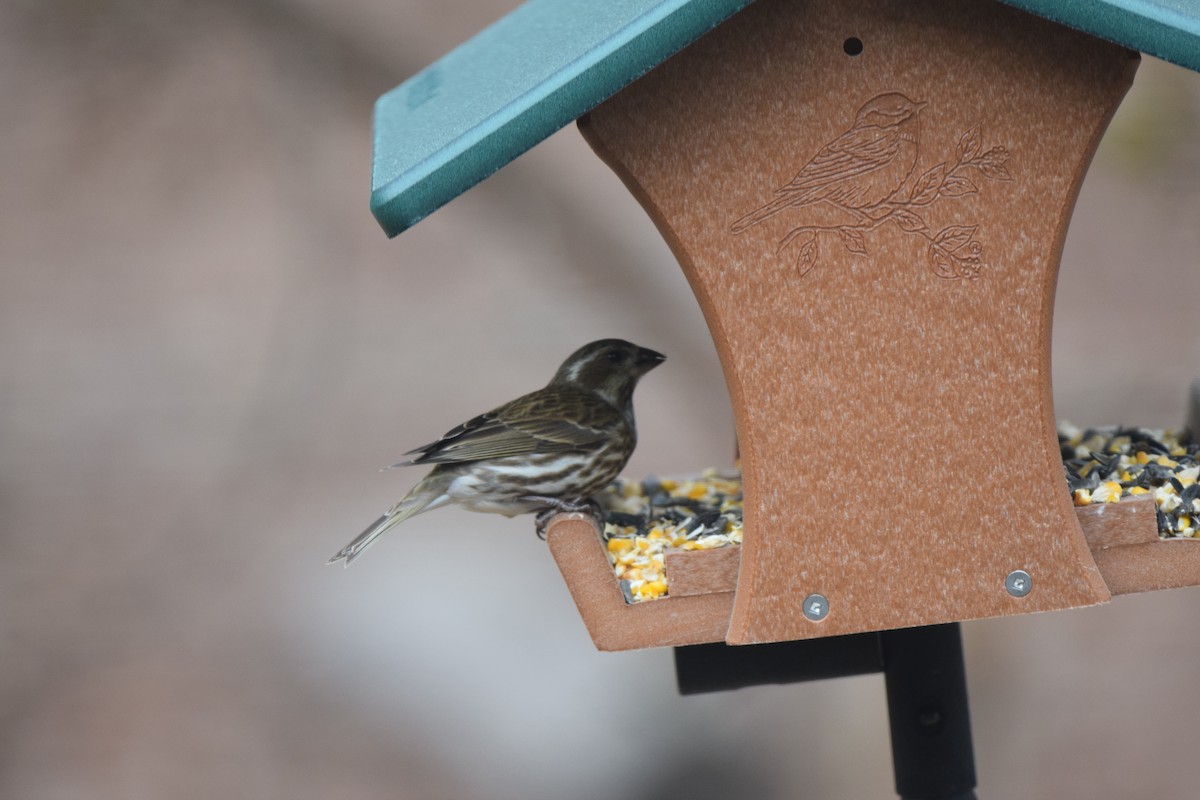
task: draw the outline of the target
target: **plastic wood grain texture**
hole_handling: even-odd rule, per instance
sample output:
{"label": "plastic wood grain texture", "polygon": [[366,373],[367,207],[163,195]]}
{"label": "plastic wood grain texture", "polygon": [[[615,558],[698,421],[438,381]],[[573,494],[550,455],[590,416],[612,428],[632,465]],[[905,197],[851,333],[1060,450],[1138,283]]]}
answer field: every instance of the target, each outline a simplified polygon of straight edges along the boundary
{"label": "plastic wood grain texture", "polygon": [[1159,542],[1156,517],[1156,505],[1152,494],[1136,498],[1129,498],[1116,503],[1100,503],[1077,508],[1076,514],[1090,548],[1094,551],[1129,545]]}
{"label": "plastic wood grain texture", "polygon": [[739,547],[723,547],[710,550],[684,551],[667,551],[664,558],[666,574],[670,582],[670,596],[675,597],[735,590],[741,555]]}
{"label": "plastic wood grain texture", "polygon": [[1189,587],[1200,586],[1200,542],[1192,539],[1170,539],[1155,542],[1109,548],[1095,552],[1095,559],[1113,596]]}
{"label": "plastic wood grain texture", "polygon": [[[585,138],[636,194],[676,254],[706,316],[730,390],[742,459],[746,532],[727,642],[735,644],[797,639],[1081,606],[1110,598],[1068,500],[1055,434],[1049,366],[1051,319],[1058,265],[1070,211],[1099,137],[1134,76],[1136,54],[998,4],[939,0],[903,3],[760,0],[581,119]],[[802,615],[801,600],[813,592],[829,598],[830,614],[815,624]],[[1015,599],[1002,586],[1015,568],[1030,572],[1036,589]]]}

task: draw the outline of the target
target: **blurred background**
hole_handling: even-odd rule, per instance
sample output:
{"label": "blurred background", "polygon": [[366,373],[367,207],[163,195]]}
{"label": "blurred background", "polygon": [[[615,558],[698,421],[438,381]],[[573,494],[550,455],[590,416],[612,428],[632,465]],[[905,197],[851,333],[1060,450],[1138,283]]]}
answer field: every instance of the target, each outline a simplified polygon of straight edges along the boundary
{"label": "blurred background", "polygon": [[[667,474],[727,463],[734,437],[716,355],[680,270],[640,209],[569,127],[393,242],[386,240],[368,212],[371,107],[375,98],[517,4],[495,0],[242,0],[8,0],[0,6],[0,553],[0,797],[7,798],[630,798],[880,798],[893,796],[882,679],[878,676],[678,698],[670,651],[597,654],[531,521],[441,511],[404,526],[347,571],[323,563],[416,480],[416,473],[377,470],[475,413],[542,384],[570,349],[595,337],[621,335],[671,356],[638,390],[641,443],[629,472]],[[1078,424],[1181,424],[1188,382],[1200,372],[1200,76],[1147,58],[1087,177],[1068,239],[1055,314],[1054,377],[1057,414]],[[1115,601],[1107,607],[964,625],[982,798],[1191,796],[1200,776],[1192,751],[1200,698],[1191,687],[1200,658],[1200,591],[1184,590]]]}

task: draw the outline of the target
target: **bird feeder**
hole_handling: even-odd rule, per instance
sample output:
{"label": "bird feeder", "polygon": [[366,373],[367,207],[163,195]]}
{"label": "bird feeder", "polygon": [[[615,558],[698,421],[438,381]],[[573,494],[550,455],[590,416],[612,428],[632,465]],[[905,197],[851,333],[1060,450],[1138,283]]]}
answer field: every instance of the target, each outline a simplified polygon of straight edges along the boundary
{"label": "bird feeder", "polygon": [[[394,235],[571,118],[644,206],[677,256],[709,324],[732,400],[743,475],[745,536],[741,549],[680,554],[667,569],[681,579],[667,598],[635,606],[625,603],[591,522],[563,516],[550,526],[549,545],[598,647],[624,649],[721,641],[738,644],[784,641],[1084,606],[1124,593],[1200,584],[1200,546],[1158,539],[1152,515],[1133,502],[1076,511],[1064,490],[1050,383],[1051,320],[1058,266],[1070,214],[1088,163],[1139,62],[1136,51],[996,2],[930,0],[909,3],[760,0],[726,19],[746,3],[529,3],[379,100],[373,208],[386,230]],[[1137,16],[1137,4],[1096,4],[1096,17],[1065,22],[1200,67],[1196,30]],[[880,519],[863,526],[864,502]],[[938,455],[898,461],[892,453]],[[809,454],[839,452],[834,464]]]}
{"label": "bird feeder", "polygon": [[1116,595],[1200,584],[1200,544],[1159,540],[1150,498],[1076,510],[1065,487],[1051,392],[1050,349],[1055,286],[1067,226],[1087,166],[1138,65],[1140,50],[1200,70],[1200,14],[1135,0],[1068,4],[1023,0],[701,1],[595,3],[533,0],[382,98],[377,107],[373,210],[393,236],[571,120],[647,211],[678,259],[709,325],[732,401],[743,480],[744,543],[738,548],[669,555],[670,596],[629,605],[617,585],[592,519],[563,514],[549,524],[548,544],[597,648],[610,650],[717,643],[744,645],[849,636],[1104,603]]}

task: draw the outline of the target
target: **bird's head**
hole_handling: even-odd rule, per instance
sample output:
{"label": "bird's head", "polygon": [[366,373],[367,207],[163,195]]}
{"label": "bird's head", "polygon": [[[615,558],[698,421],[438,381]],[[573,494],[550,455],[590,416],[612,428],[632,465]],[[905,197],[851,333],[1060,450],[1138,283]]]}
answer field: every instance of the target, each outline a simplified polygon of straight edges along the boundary
{"label": "bird's head", "polygon": [[603,339],[583,346],[564,361],[549,384],[553,386],[567,386],[588,391],[593,391],[620,408],[631,401],[634,388],[641,377],[665,360],[662,354],[619,339]]}
{"label": "bird's head", "polygon": [[873,126],[883,128],[894,127],[916,116],[927,104],[926,102],[914,102],[901,93],[889,92],[874,97],[860,108],[855,119],[854,128]]}

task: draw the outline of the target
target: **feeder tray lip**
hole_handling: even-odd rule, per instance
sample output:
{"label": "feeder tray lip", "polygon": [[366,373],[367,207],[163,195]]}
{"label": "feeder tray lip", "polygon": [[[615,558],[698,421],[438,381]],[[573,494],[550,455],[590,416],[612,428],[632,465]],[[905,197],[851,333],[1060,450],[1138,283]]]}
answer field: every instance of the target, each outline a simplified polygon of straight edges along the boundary
{"label": "feeder tray lip", "polygon": [[723,591],[676,597],[667,597],[628,605],[619,588],[601,543],[601,531],[588,515],[569,513],[553,516],[547,526],[547,543],[595,646],[601,651],[619,651],[718,642],[723,640],[732,608],[733,591]]}

